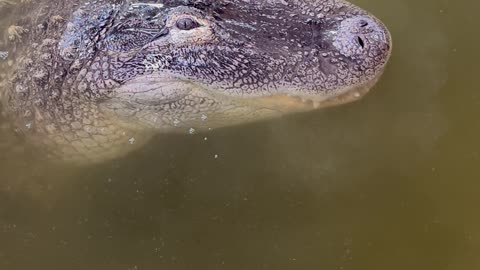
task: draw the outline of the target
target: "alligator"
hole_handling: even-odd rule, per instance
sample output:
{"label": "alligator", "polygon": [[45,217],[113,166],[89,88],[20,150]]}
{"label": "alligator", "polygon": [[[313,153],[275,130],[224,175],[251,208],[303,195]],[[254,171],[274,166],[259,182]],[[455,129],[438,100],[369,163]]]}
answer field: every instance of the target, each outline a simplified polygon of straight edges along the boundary
{"label": "alligator", "polygon": [[133,0],[17,0],[0,0],[1,26],[5,28],[4,40],[0,42],[0,51],[8,52],[0,62],[2,70],[0,96],[3,112],[11,122],[16,132],[43,150],[46,157],[73,162],[97,162],[120,157],[146,144],[151,137],[159,133],[182,132],[201,132],[206,130],[277,117],[288,114],[348,103],[362,98],[377,81],[383,72],[390,56],[392,46],[390,33],[381,21],[366,11],[344,0],[145,0],[141,2]]}

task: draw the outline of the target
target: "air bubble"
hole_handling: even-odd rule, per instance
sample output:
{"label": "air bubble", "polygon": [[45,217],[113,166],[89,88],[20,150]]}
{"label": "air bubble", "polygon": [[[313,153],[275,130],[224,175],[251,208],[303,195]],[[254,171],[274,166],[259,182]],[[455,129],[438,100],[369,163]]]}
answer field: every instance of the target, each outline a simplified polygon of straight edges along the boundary
{"label": "air bubble", "polygon": [[177,119],[174,119],[173,123],[176,128],[180,123],[181,122]]}
{"label": "air bubble", "polygon": [[0,60],[6,60],[8,57],[9,53],[6,51],[0,51]]}

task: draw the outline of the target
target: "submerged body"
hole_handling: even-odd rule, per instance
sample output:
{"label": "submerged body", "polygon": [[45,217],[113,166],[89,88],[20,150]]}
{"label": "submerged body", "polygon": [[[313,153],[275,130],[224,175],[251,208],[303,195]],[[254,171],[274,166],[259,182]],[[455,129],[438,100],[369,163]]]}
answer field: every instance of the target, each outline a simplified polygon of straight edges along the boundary
{"label": "submerged body", "polygon": [[104,160],[120,156],[143,144],[155,133],[209,129],[274,117],[288,113],[297,112],[346,103],[360,98],[373,86],[383,71],[391,52],[391,39],[387,29],[380,21],[362,9],[342,0],[227,0],[223,1],[203,0],[162,0],[141,2],[116,0],[80,1],[76,4],[66,0],[46,1],[29,4],[11,4],[6,8],[27,12],[30,16],[16,22],[7,30],[1,51],[8,51],[9,72],[4,77],[0,97],[5,112],[15,124],[16,130],[57,158],[82,162]]}

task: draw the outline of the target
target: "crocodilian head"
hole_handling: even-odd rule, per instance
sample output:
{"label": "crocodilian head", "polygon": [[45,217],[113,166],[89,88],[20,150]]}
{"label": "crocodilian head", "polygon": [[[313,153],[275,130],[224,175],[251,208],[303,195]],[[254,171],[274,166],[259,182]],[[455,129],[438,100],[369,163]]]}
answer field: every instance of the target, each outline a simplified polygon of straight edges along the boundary
{"label": "crocodilian head", "polygon": [[161,0],[141,3],[131,1],[118,4],[92,3],[76,12],[68,25],[60,46],[61,57],[87,63],[87,69],[79,88],[100,97],[102,109],[111,111],[123,119],[163,130],[193,127],[197,129],[223,126],[275,116],[290,112],[304,111],[353,101],[364,95],[380,76],[388,60],[391,50],[391,37],[385,26],[376,18],[360,8],[341,0],[226,0],[222,1],[204,0]]}

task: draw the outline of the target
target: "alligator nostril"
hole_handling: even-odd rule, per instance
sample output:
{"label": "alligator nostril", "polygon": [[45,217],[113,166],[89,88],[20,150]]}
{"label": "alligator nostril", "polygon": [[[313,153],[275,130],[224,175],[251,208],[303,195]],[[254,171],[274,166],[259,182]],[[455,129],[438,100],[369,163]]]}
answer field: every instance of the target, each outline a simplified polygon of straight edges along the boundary
{"label": "alligator nostril", "polygon": [[368,26],[368,22],[364,20],[362,20],[359,22],[360,26],[360,27],[364,27]]}
{"label": "alligator nostril", "polygon": [[357,37],[357,41],[359,45],[363,48],[364,48],[365,44],[362,38],[361,37]]}

